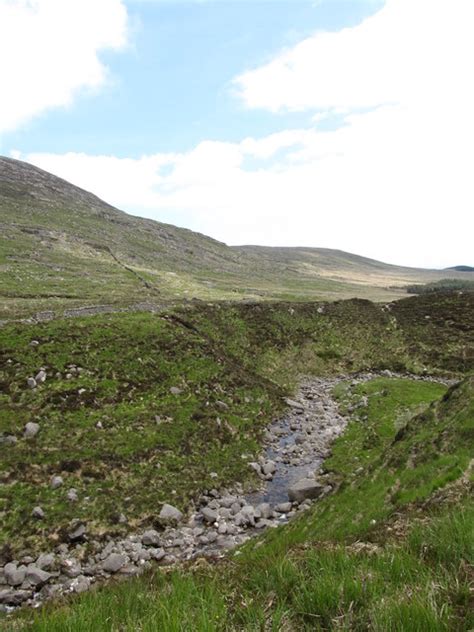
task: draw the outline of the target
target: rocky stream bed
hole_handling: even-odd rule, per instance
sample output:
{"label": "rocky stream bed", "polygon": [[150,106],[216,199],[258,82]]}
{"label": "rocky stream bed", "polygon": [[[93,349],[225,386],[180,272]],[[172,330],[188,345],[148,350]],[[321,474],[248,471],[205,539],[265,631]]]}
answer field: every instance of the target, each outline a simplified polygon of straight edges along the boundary
{"label": "rocky stream bed", "polygon": [[303,379],[295,398],[286,400],[288,407],[287,413],[268,427],[261,455],[258,460],[249,464],[256,472],[261,481],[260,488],[246,494],[239,483],[232,489],[210,489],[202,494],[197,505],[186,515],[168,503],[161,508],[160,522],[165,527],[161,530],[149,529],[141,533],[134,533],[120,539],[96,540],[88,535],[86,525],[78,523],[69,534],[69,544],[64,543],[36,557],[29,556],[11,560],[0,568],[0,608],[7,612],[21,605],[39,606],[46,601],[61,594],[80,593],[112,577],[127,577],[137,575],[156,564],[166,566],[201,556],[219,557],[264,530],[286,522],[333,490],[325,476],[319,473],[324,459],[329,455],[332,441],[344,431],[348,421],[339,411],[331,392],[337,383],[349,379],[353,385],[376,377],[375,372],[362,375]]}

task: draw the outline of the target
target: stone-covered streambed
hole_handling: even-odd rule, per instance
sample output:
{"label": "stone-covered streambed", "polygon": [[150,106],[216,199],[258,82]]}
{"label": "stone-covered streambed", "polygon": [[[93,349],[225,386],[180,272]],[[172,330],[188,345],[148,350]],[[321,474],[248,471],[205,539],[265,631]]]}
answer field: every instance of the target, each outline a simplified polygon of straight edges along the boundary
{"label": "stone-covered streambed", "polygon": [[261,455],[257,461],[249,463],[261,480],[261,485],[251,493],[246,493],[238,482],[233,489],[207,490],[186,517],[172,505],[164,505],[160,514],[161,530],[152,529],[117,539],[107,535],[105,541],[89,537],[86,524],[78,523],[69,535],[69,544],[63,543],[37,557],[28,556],[11,560],[0,568],[0,608],[7,611],[24,604],[35,606],[61,594],[80,593],[112,577],[135,576],[154,564],[169,565],[200,556],[220,556],[266,528],[277,527],[308,507],[311,503],[329,493],[331,489],[324,477],[318,473],[334,439],[344,431],[347,421],[340,413],[331,393],[334,386],[342,380],[351,379],[354,384],[376,377],[371,373],[349,378],[345,376],[334,378],[306,378],[302,380],[297,395],[287,400],[288,412],[268,427]]}

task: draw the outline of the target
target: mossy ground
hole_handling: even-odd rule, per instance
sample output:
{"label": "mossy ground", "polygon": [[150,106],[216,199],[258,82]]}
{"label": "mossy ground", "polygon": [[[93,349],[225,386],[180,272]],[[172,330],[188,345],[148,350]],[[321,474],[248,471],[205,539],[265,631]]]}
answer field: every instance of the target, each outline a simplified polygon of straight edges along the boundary
{"label": "mossy ground", "polygon": [[[466,351],[472,341],[470,298],[451,296],[404,300],[390,311],[363,300],[346,301],[320,306],[316,304],[265,304],[259,305],[201,304],[178,307],[158,315],[145,313],[115,314],[51,322],[33,326],[11,325],[0,329],[0,432],[17,436],[17,445],[2,449],[2,540],[14,548],[39,545],[59,539],[70,519],[87,520],[91,534],[127,528],[115,525],[117,514],[124,513],[131,527],[154,522],[161,503],[167,501],[184,508],[200,490],[251,477],[244,457],[255,458],[262,430],[281,409],[284,395],[294,386],[299,373],[325,374],[377,369],[462,373],[474,364],[474,358]],[[45,383],[30,391],[25,384],[28,377],[36,374],[42,366],[49,375]],[[41,430],[33,440],[22,439],[23,428],[28,421],[39,422]],[[30,514],[34,505],[41,505],[46,513],[45,521],[35,521]],[[52,491],[49,479],[58,473],[64,477],[65,486]],[[78,489],[80,503],[69,503],[65,496],[69,487]],[[83,372],[66,380],[69,364],[80,366]],[[171,394],[170,387],[182,389],[178,395]]]}
{"label": "mossy ground", "polygon": [[[199,304],[175,307],[161,314],[113,314],[27,326],[11,325],[0,329],[0,431],[17,435],[18,444],[2,448],[2,539],[15,551],[41,550],[60,541],[71,518],[85,519],[91,534],[115,533],[154,523],[164,500],[183,508],[202,490],[251,476],[244,455],[255,456],[264,426],[282,410],[282,403],[302,372],[317,375],[375,369],[438,373],[460,378],[473,370],[473,296],[448,294],[407,299],[388,309],[360,300],[324,304]],[[87,594],[65,606],[7,620],[7,626],[21,626],[33,618],[35,630],[251,630],[338,629],[421,630],[469,630],[468,586],[472,571],[472,503],[467,493],[468,481],[459,487],[457,500],[430,504],[429,499],[457,484],[466,471],[473,451],[473,378],[452,390],[431,382],[381,378],[353,388],[350,381],[335,392],[343,407],[355,406],[354,420],[325,465],[339,489],[304,517],[245,547],[236,558],[214,567],[206,562]],[[33,391],[26,388],[26,379],[43,366],[47,369],[48,381]],[[25,422],[38,421],[42,431],[30,442],[21,438]],[[39,504],[45,509],[45,521],[35,522],[30,516],[32,506]],[[53,474],[62,474],[65,485],[52,491],[48,482]],[[71,504],[64,497],[69,486],[78,489],[80,502]],[[69,363],[84,369],[78,376],[65,380]],[[118,513],[125,513],[129,526],[115,524]],[[169,392],[172,386],[182,389],[178,396]],[[445,537],[452,522],[452,541]]]}
{"label": "mossy ground", "polygon": [[[340,484],[337,490],[295,521],[248,543],[231,558],[216,565],[201,560],[186,568],[156,572],[140,579],[103,588],[62,605],[51,605],[37,613],[25,612],[8,622],[11,630],[27,629],[39,632],[110,630],[224,631],[229,630],[322,630],[431,631],[472,629],[472,566],[474,559],[474,505],[472,501],[472,469],[474,378],[468,378],[460,385],[449,390],[439,385],[409,380],[377,379],[354,389],[339,387],[340,400],[354,403],[367,396],[367,404],[357,408],[347,434],[337,440],[332,458],[325,464]],[[353,469],[361,463],[363,468],[356,476]],[[431,446],[438,445],[438,454],[432,455]]]}

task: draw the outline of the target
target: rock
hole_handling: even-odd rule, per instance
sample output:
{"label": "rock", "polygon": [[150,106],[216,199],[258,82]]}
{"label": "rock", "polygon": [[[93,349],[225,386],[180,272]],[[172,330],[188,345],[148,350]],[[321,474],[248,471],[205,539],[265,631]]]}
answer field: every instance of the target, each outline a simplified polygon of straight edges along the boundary
{"label": "rock", "polygon": [[262,470],[265,475],[272,474],[274,474],[277,468],[275,462],[271,460],[269,460],[263,465]]}
{"label": "rock", "polygon": [[36,562],[36,566],[42,570],[49,570],[53,566],[55,561],[55,557],[54,554],[50,553],[48,554],[42,554],[37,558]]}
{"label": "rock", "polygon": [[37,507],[34,507],[31,513],[31,516],[36,519],[43,519],[45,516],[45,514],[43,510],[40,506],[35,506]]}
{"label": "rock", "polygon": [[160,521],[165,524],[177,524],[182,520],[183,516],[182,512],[173,506],[169,504],[165,503],[162,508],[160,512],[159,517]]}
{"label": "rock", "polygon": [[68,537],[71,542],[75,542],[79,540],[83,539],[86,533],[86,525],[82,522],[77,522],[79,523],[74,523],[71,529],[68,533]]}
{"label": "rock", "polygon": [[270,504],[268,503],[262,503],[257,506],[257,510],[260,514],[261,518],[264,520],[271,518],[273,516],[273,512]]}
{"label": "rock", "polygon": [[228,404],[222,401],[218,400],[216,402],[216,406],[222,410],[228,410],[229,408]]}
{"label": "rock", "polygon": [[255,462],[250,462],[249,465],[256,473],[260,475],[262,472],[261,466],[259,463]]}
{"label": "rock", "polygon": [[294,400],[287,398],[286,400],[285,398],[285,403],[289,406],[300,410],[304,410],[304,408],[305,408],[303,404]]}
{"label": "rock", "polygon": [[34,378],[37,384],[44,383],[46,380],[47,375],[45,371],[44,370],[40,370],[36,376]]}
{"label": "rock", "polygon": [[27,380],[27,384],[28,388],[32,389],[36,388],[37,384],[36,380],[32,377],[28,377]]}
{"label": "rock", "polygon": [[32,585],[36,587],[40,587],[48,582],[52,575],[46,571],[41,569],[36,566],[32,565],[27,569],[26,574],[26,578]]}
{"label": "rock", "polygon": [[40,344],[38,340],[32,340],[29,344],[30,347],[36,347]]}
{"label": "rock", "polygon": [[86,591],[90,588],[91,582],[90,578],[83,575],[79,575],[79,576],[75,578],[70,582],[69,587],[70,591],[76,593],[82,593]]}
{"label": "rock", "polygon": [[12,446],[18,443],[18,440],[16,436],[12,435],[5,435],[0,438],[0,444],[8,446]]}
{"label": "rock", "polygon": [[119,571],[126,563],[127,559],[124,555],[117,553],[111,553],[104,561],[102,565],[103,570],[110,573],[114,573]]}
{"label": "rock", "polygon": [[70,578],[74,578],[78,577],[81,573],[81,566],[77,560],[73,558],[69,558],[71,559],[66,559],[62,560],[61,565],[62,570],[65,575]]}
{"label": "rock", "polygon": [[288,493],[290,501],[302,502],[306,499],[318,498],[323,492],[324,486],[313,479],[302,479],[289,488]]}
{"label": "rock", "polygon": [[155,530],[148,530],[142,534],[141,540],[142,544],[146,546],[159,546],[160,544],[160,538],[158,532]]}
{"label": "rock", "polygon": [[3,569],[5,578],[7,582],[10,586],[18,586],[22,584],[25,579],[26,573],[26,567],[20,567],[18,568],[16,564],[12,563],[7,563]]}
{"label": "rock", "polygon": [[173,386],[173,387],[170,388],[170,393],[176,396],[182,393],[182,389]]}
{"label": "rock", "polygon": [[36,436],[40,430],[40,425],[34,422],[29,422],[25,425],[24,432],[24,436],[27,440]]}
{"label": "rock", "polygon": [[211,524],[215,522],[218,518],[218,512],[210,507],[208,506],[203,508],[202,508],[200,513],[203,517],[205,521]]}
{"label": "rock", "polygon": [[70,488],[67,493],[67,499],[71,502],[76,502],[78,499],[78,494],[76,489],[74,488]]}
{"label": "rock", "polygon": [[5,590],[0,590],[0,604],[7,604],[12,606],[16,606],[20,605],[27,600],[32,596],[32,592],[27,590],[3,589]]}
{"label": "rock", "polygon": [[56,489],[63,485],[63,478],[60,476],[53,476],[50,483],[50,487],[53,489]]}
{"label": "rock", "polygon": [[165,549],[159,548],[157,549],[150,549],[150,553],[152,558],[156,561],[159,561],[164,558],[166,554],[164,550]]}

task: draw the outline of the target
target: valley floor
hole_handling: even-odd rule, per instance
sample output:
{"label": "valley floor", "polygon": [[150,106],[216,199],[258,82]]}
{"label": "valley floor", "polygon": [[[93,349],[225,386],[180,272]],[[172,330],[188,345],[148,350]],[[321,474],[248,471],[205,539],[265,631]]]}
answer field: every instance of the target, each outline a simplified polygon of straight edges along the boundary
{"label": "valley floor", "polygon": [[[129,567],[132,546],[114,550],[113,542],[134,543],[131,534],[148,532],[150,542],[139,550],[163,549],[164,556],[185,558],[180,566],[155,568],[134,579],[109,584],[36,610],[27,609],[3,616],[2,629],[47,631],[198,630],[464,630],[472,630],[473,532],[474,360],[471,297],[450,295],[408,299],[386,309],[361,300],[332,304],[231,306],[222,304],[180,307],[160,314],[106,314],[75,320],[73,330],[65,320],[29,325],[11,324],[0,330],[0,421],[5,458],[2,467],[2,556],[19,561],[29,554],[67,549],[82,566],[106,547],[107,555],[93,561],[102,566],[110,555]],[[189,531],[163,530],[159,513],[165,502],[194,517]],[[319,499],[283,508],[284,496],[301,477],[311,481]],[[197,551],[215,552],[217,542],[233,545],[261,524],[271,527],[220,559],[194,557]],[[83,534],[69,551],[71,526],[85,525]],[[295,390],[302,371],[313,376]],[[31,514],[38,504],[45,513],[40,520]],[[38,425],[34,437],[28,436],[27,423]],[[249,495],[264,479],[266,486],[254,496]],[[56,487],[51,482],[59,475],[64,483]],[[73,487],[77,499],[68,500]]]}

